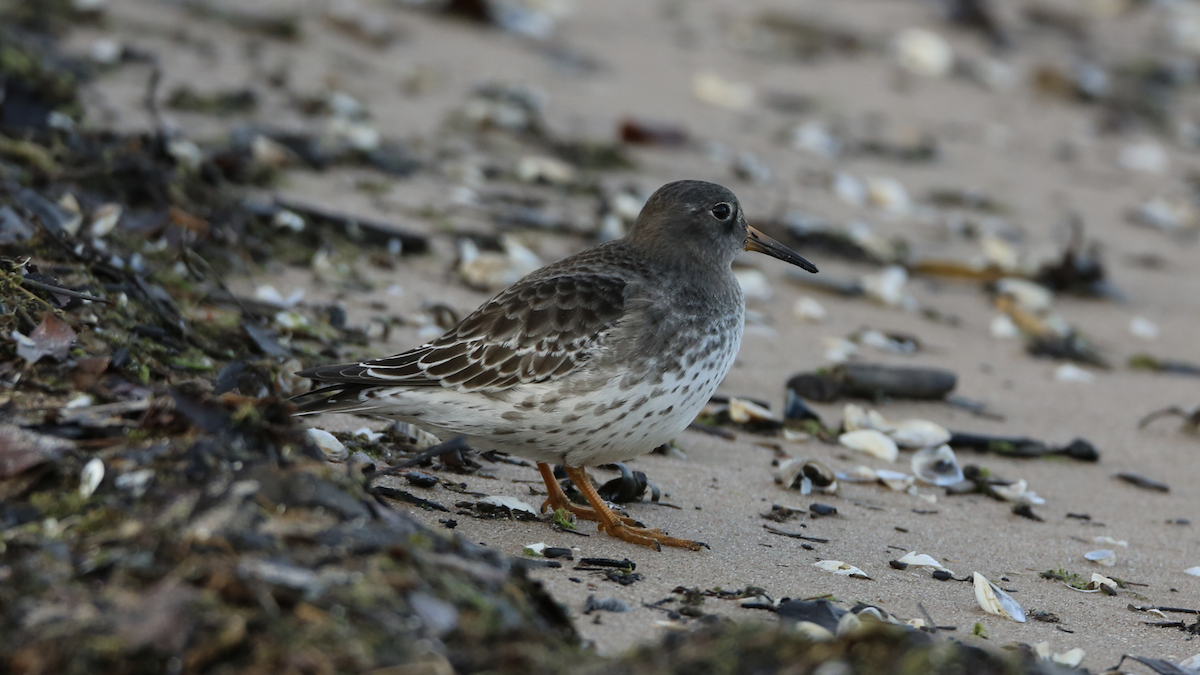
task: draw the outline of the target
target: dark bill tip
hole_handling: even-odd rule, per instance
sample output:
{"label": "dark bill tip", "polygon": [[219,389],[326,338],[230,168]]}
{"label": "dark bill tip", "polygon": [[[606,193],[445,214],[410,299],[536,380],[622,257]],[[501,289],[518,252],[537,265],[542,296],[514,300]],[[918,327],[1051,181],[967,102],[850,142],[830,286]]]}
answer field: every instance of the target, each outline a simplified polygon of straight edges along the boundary
{"label": "dark bill tip", "polygon": [[752,227],[748,227],[748,235],[744,246],[744,250],[763,253],[780,260],[797,266],[811,273],[817,273],[818,269],[815,265],[785,246]]}

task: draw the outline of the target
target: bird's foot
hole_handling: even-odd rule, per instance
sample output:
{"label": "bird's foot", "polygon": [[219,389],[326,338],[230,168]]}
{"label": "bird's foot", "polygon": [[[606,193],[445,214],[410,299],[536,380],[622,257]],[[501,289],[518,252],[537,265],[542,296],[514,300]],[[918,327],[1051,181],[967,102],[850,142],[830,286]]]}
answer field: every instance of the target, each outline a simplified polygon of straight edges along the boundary
{"label": "bird's foot", "polygon": [[[595,509],[574,504],[569,500],[553,475],[552,469],[546,463],[539,463],[538,467],[541,472],[548,491],[548,497],[542,504],[540,508],[541,512],[554,511],[562,509],[574,515],[577,519],[597,522],[601,522],[605,519]],[[637,527],[641,524],[633,518],[611,514],[627,525]]]}
{"label": "bird's foot", "polygon": [[706,543],[683,539],[670,536],[659,529],[632,526],[619,521],[611,522],[601,521],[598,526],[601,531],[628,542],[650,547],[660,551],[663,546],[686,548],[690,550],[697,551],[703,548],[710,548]]}

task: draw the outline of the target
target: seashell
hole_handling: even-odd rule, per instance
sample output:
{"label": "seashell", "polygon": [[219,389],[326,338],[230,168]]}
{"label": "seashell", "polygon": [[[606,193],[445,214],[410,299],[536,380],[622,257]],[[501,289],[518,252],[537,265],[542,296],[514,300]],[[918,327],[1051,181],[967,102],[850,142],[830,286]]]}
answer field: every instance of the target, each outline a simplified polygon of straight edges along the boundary
{"label": "seashell", "polygon": [[824,356],[826,360],[835,363],[842,363],[857,355],[858,350],[856,345],[852,342],[843,338],[837,337],[832,338],[826,338],[823,340],[825,349]]}
{"label": "seashell", "polygon": [[368,427],[362,427],[353,431],[351,434],[357,438],[361,438],[368,442],[374,443],[383,437],[383,433],[372,430]]}
{"label": "seashell", "polygon": [[925,448],[918,451],[912,456],[912,470],[916,478],[924,482],[943,487],[955,484],[964,480],[964,475],[950,446],[944,444],[934,448]]}
{"label": "seashell", "polygon": [[1094,382],[1096,376],[1089,371],[1069,363],[1060,365],[1054,372],[1054,380],[1061,382],[1088,384]]}
{"label": "seashell", "polygon": [[843,446],[869,454],[889,462],[894,462],[898,455],[898,448],[893,440],[881,432],[874,429],[861,429],[840,435],[838,441]]}
{"label": "seashell", "polygon": [[458,272],[469,286],[493,291],[510,285],[542,266],[541,259],[512,236],[504,235],[500,240],[505,252],[480,251],[475,243],[468,238],[459,239],[459,255],[460,261]]}
{"label": "seashell", "polygon": [[274,226],[280,229],[285,229],[295,233],[302,232],[305,228],[306,224],[304,218],[298,214],[287,209],[281,209],[275,213],[273,220]]}
{"label": "seashell", "polygon": [[79,492],[80,496],[86,499],[93,495],[102,482],[105,474],[105,466],[103,461],[99,457],[94,457],[85,464],[81,473],[80,478]]}
{"label": "seashell", "polygon": [[1020,605],[1001,589],[978,572],[973,572],[975,596],[981,608],[987,613],[1008,618],[1018,622],[1026,622],[1025,614]]}
{"label": "seashell", "polygon": [[882,484],[894,491],[901,492],[906,491],[913,486],[915,478],[904,473],[883,469],[876,471],[876,479]]}
{"label": "seashell", "polygon": [[815,642],[825,642],[833,640],[835,636],[832,631],[813,622],[807,621],[800,621],[795,624],[793,630],[808,640]]}
{"label": "seashell", "polygon": [[336,462],[344,462],[349,456],[349,452],[345,445],[330,433],[321,429],[312,428],[305,430],[308,436],[329,461]]}
{"label": "seashell", "polygon": [[802,124],[793,129],[791,133],[791,139],[792,147],[821,157],[832,158],[842,153],[843,144],[822,122],[810,121]]}
{"label": "seashell", "polygon": [[866,411],[863,407],[855,404],[847,404],[843,410],[843,429],[847,432],[873,428]]}
{"label": "seashell", "polygon": [[993,337],[999,339],[1012,339],[1020,336],[1020,330],[1008,314],[999,314],[994,316],[990,324],[990,332]]}
{"label": "seashell", "polygon": [[913,353],[916,349],[915,342],[893,338],[877,330],[866,330],[857,334],[857,339],[859,343],[872,347],[881,351],[895,353]]}
{"label": "seashell", "polygon": [[730,81],[711,71],[703,71],[696,74],[693,79],[693,92],[697,99],[708,104],[733,110],[746,110],[754,104],[756,96],[753,87],[747,83]]}
{"label": "seashell", "polygon": [[850,174],[842,172],[837,172],[833,176],[830,184],[830,188],[836,197],[845,203],[854,206],[860,207],[865,205],[867,201],[867,193],[866,188],[860,180]]}
{"label": "seashell", "polygon": [[904,303],[906,296],[905,287],[908,277],[906,270],[899,266],[888,266],[881,274],[871,275],[865,275],[861,280],[863,290],[866,295],[888,306],[899,306]]}
{"label": "seashell", "polygon": [[531,556],[542,557],[547,546],[544,542],[526,544],[523,549],[523,554]]}
{"label": "seashell", "polygon": [[1157,325],[1145,318],[1140,316],[1131,318],[1129,329],[1131,334],[1141,339],[1149,341],[1157,339],[1159,335],[1159,329]]}
{"label": "seashell", "polygon": [[1113,567],[1116,563],[1116,556],[1115,551],[1107,549],[1101,549],[1088,552],[1084,554],[1085,558],[1090,561],[1106,567]]}
{"label": "seashell", "polygon": [[835,631],[835,636],[840,637],[856,634],[863,629],[863,623],[859,616],[852,612],[846,612],[838,621]]}
{"label": "seashell", "polygon": [[1109,536],[1096,536],[1093,541],[1098,544],[1106,544],[1114,546],[1128,547],[1128,542],[1123,540],[1116,540]]}
{"label": "seashell", "polygon": [[1114,594],[1118,587],[1118,583],[1114,580],[1098,573],[1093,573],[1089,582],[1086,586],[1087,589],[1093,591],[1100,590],[1102,586],[1107,586]]}
{"label": "seashell", "polygon": [[983,252],[984,259],[988,264],[1006,272],[1012,272],[1018,270],[1020,266],[1020,257],[1017,248],[1007,240],[992,233],[988,233],[982,237],[980,244]]}
{"label": "seashell", "polygon": [[1162,174],[1169,169],[1169,158],[1163,146],[1154,140],[1147,139],[1125,145],[1120,151],[1118,158],[1118,164],[1127,170],[1141,173]]}
{"label": "seashell", "polygon": [[950,432],[940,425],[927,420],[911,419],[896,423],[885,432],[899,447],[908,448],[927,448],[940,445],[948,442],[951,436]]}
{"label": "seashell", "polygon": [[121,204],[115,203],[105,203],[98,207],[93,211],[90,232],[93,237],[101,238],[106,236],[115,228],[119,221],[123,212],[123,208]]}
{"label": "seashell", "polygon": [[837,491],[837,483],[835,473],[819,461],[807,459],[791,459],[782,462],[776,470],[776,480],[786,488],[799,488],[802,494],[810,494],[814,488],[822,492],[831,493]]}
{"label": "seashell", "polygon": [[909,28],[900,32],[895,38],[892,45],[893,57],[898,66],[910,73],[922,76],[943,77],[949,74],[954,64],[953,50],[947,41],[935,32],[919,28]]}
{"label": "seashell", "polygon": [[740,286],[744,297],[747,302],[763,302],[769,300],[772,295],[772,288],[765,274],[757,269],[736,269],[734,275]]}
{"label": "seashell", "polygon": [[846,472],[838,472],[835,474],[838,480],[842,480],[848,482],[875,482],[878,478],[878,472],[872,468],[861,465]]}
{"label": "seashell", "polygon": [[729,399],[728,410],[730,420],[735,423],[742,424],[764,421],[778,421],[776,417],[767,409],[751,401],[732,397]]}
{"label": "seashell", "polygon": [[143,469],[134,471],[118,476],[114,479],[114,484],[118,489],[127,490],[136,498],[143,496],[155,476],[155,471],[151,469]]}
{"label": "seashell", "polygon": [[309,391],[312,385],[312,381],[298,376],[297,372],[303,369],[302,363],[295,359],[290,359],[281,366],[275,381],[276,387],[279,393],[285,396],[294,396]]}
{"label": "seashell", "polygon": [[1023,494],[1027,491],[1028,483],[1022,479],[1007,485],[990,485],[990,491],[997,497],[1006,501],[1018,501]]}
{"label": "seashell", "polygon": [[919,554],[914,551],[907,553],[897,561],[912,566],[928,566],[940,570],[945,570],[947,569],[930,556],[926,554]]}
{"label": "seashell", "polygon": [[886,214],[894,216],[906,216],[911,210],[911,200],[905,188],[898,180],[888,177],[868,177],[866,181],[866,196],[869,204],[879,209]]}
{"label": "seashell", "polygon": [[570,185],[576,183],[578,176],[575,167],[559,159],[543,156],[526,156],[519,160],[516,167],[516,175],[520,181],[528,183],[540,183],[554,185]]}
{"label": "seashell", "polygon": [[995,288],[998,295],[1011,297],[1019,307],[1033,313],[1042,313],[1050,309],[1054,296],[1051,290],[1040,284],[1023,279],[1010,277],[997,280]]}
{"label": "seashell", "polygon": [[860,569],[854,566],[844,562],[835,560],[822,560],[812,564],[815,567],[839,575],[865,579],[869,580],[872,579]]}
{"label": "seashell", "polygon": [[81,208],[76,197],[70,192],[65,192],[59,200],[57,205],[67,212],[63,215],[67,217],[59,223],[60,227],[71,236],[75,236],[78,232],[82,224],[82,215]]}
{"label": "seashell", "polygon": [[478,504],[494,507],[500,509],[506,509],[513,512],[518,512],[531,515],[536,517],[540,514],[530,505],[514,497],[504,496],[489,496],[479,500]]}
{"label": "seashell", "polygon": [[1196,566],[1183,571],[1184,573],[1189,575],[1194,576],[1200,577],[1200,566]]}
{"label": "seashell", "polygon": [[828,316],[827,310],[818,302],[814,299],[808,296],[803,296],[797,300],[793,308],[794,315],[799,319],[816,323],[824,321]]}

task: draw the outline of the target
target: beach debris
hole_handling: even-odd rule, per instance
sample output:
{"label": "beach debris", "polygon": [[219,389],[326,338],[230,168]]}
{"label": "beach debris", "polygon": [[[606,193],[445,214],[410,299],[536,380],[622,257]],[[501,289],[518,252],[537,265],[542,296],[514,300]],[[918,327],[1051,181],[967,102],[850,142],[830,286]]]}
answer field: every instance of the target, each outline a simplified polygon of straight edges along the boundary
{"label": "beach debris", "polygon": [[806,400],[829,403],[845,397],[879,400],[888,398],[930,400],[943,399],[955,388],[957,377],[953,372],[944,369],[863,363],[842,363],[823,372],[801,373],[791,377],[787,383],[787,388]]}
{"label": "beach debris", "polygon": [[1161,175],[1169,169],[1170,159],[1162,145],[1153,139],[1144,139],[1127,144],[1120,149],[1118,163],[1121,167],[1133,172]]}
{"label": "beach debris", "polygon": [[618,125],[618,138],[623,142],[636,145],[644,145],[666,147],[682,147],[688,145],[691,141],[690,136],[686,129],[676,124],[636,118],[624,118]]}
{"label": "beach debris", "polygon": [[896,265],[885,268],[881,273],[864,275],[861,280],[861,287],[867,296],[887,306],[911,308],[915,306],[915,301],[906,289],[908,274],[904,267]]}
{"label": "beach debris", "polygon": [[1025,437],[1009,437],[960,432],[953,432],[947,444],[958,450],[968,449],[983,453],[991,453],[1009,457],[1032,458],[1047,456],[1063,456],[1082,461],[1095,462],[1099,460],[1099,453],[1092,443],[1083,438],[1077,438],[1062,446],[1051,446],[1042,441]]}
{"label": "beach debris", "polygon": [[1200,433],[1200,406],[1189,412],[1178,406],[1171,406],[1166,408],[1151,412],[1139,420],[1138,427],[1140,429],[1144,428],[1152,422],[1160,418],[1173,416],[1177,416],[1183,419],[1183,425],[1184,429],[1192,433]]}
{"label": "beach debris", "polygon": [[583,614],[587,615],[598,611],[618,613],[631,612],[631,608],[622,600],[618,598],[610,598],[598,599],[593,595],[589,595],[585,601]]}
{"label": "beach debris", "polygon": [[420,471],[413,470],[405,472],[401,475],[408,483],[417,487],[426,488],[430,488],[436,486],[440,481],[436,475],[431,474]]}
{"label": "beach debris", "polygon": [[79,494],[82,498],[87,499],[93,495],[103,480],[105,473],[105,466],[103,461],[99,457],[94,457],[85,464],[81,472],[80,477]]}
{"label": "beach debris", "polygon": [[539,267],[543,264],[539,257],[510,234],[500,236],[502,251],[494,251],[482,250],[473,239],[465,237],[458,240],[458,251],[459,255],[458,272],[468,286],[481,290],[492,292],[511,285]]}
{"label": "beach debris", "polygon": [[822,560],[812,564],[819,569],[839,575],[871,580],[869,576],[859,568],[842,561],[834,560]]}
{"label": "beach debris", "polygon": [[481,513],[490,514],[509,515],[519,520],[535,520],[539,518],[540,514],[534,507],[523,501],[514,497],[492,495],[479,500],[475,504]]}
{"label": "beach debris", "polygon": [[1105,549],[1101,549],[1088,552],[1084,554],[1085,559],[1097,564],[1108,567],[1113,567],[1116,563],[1116,555],[1113,550]]}
{"label": "beach debris", "polygon": [[1052,652],[1049,641],[1042,641],[1033,647],[1033,652],[1039,659],[1047,661],[1069,668],[1075,668],[1079,666],[1087,653],[1081,648],[1076,647],[1065,652],[1057,653]]}
{"label": "beach debris", "polygon": [[825,320],[828,316],[828,311],[817,301],[809,296],[803,296],[795,302],[793,309],[793,314],[799,319],[815,323],[819,323]]}
{"label": "beach debris", "polygon": [[1168,484],[1133,472],[1122,472],[1114,475],[1115,478],[1140,488],[1161,492],[1170,492],[1170,488]]}
{"label": "beach debris", "polygon": [[975,597],[980,607],[987,613],[1011,619],[1018,622],[1024,623],[1026,619],[1024,611],[1021,607],[1012,597],[978,572],[974,572],[973,577]]}
{"label": "beach debris", "polygon": [[736,111],[743,111],[749,109],[754,103],[756,99],[756,94],[753,86],[745,82],[728,80],[714,71],[702,71],[695,74],[693,78],[693,93],[697,99],[707,104]]}
{"label": "beach debris", "polygon": [[1195,566],[1184,570],[1184,573],[1189,575],[1194,576],[1200,577],[1200,566]]}
{"label": "beach debris", "polygon": [[897,65],[905,71],[912,74],[931,77],[943,77],[949,74],[954,64],[954,53],[948,42],[935,32],[920,28],[907,28],[897,34],[892,43],[893,56]]}
{"label": "beach debris", "polygon": [[1054,380],[1061,382],[1088,384],[1094,382],[1095,376],[1093,373],[1070,363],[1066,363],[1057,367],[1054,372]]}
{"label": "beach debris", "polygon": [[943,487],[955,484],[964,480],[964,474],[950,445],[943,444],[936,447],[924,447],[913,454],[912,461],[912,470],[915,477],[924,482]]}
{"label": "beach debris", "polygon": [[909,419],[894,423],[886,432],[900,448],[921,449],[943,445],[951,439],[952,434],[942,426],[928,420],[914,419]]}
{"label": "beach debris", "polygon": [[793,459],[782,461],[775,470],[775,481],[787,489],[799,489],[802,494],[807,495],[815,491],[827,493],[835,493],[838,487],[835,473],[822,463],[818,461],[805,458],[801,459]]}
{"label": "beach debris", "polygon": [[821,423],[820,415],[809,407],[802,398],[789,388],[786,393],[786,397],[784,417],[788,422],[798,422],[813,421],[819,424]]}
{"label": "beach debris", "polygon": [[910,551],[896,561],[906,566],[927,566],[942,571],[949,571],[931,556],[924,554],[920,554],[915,551]]}
{"label": "beach debris", "polygon": [[544,542],[537,542],[539,543],[526,544],[523,548],[524,555],[539,557],[544,557],[544,552],[547,546]]}
{"label": "beach debris", "polygon": [[809,507],[809,511],[813,517],[823,517],[835,515],[837,514],[837,508],[831,505],[820,503],[812,503]]}
{"label": "beach debris", "polygon": [[844,446],[873,456],[888,462],[895,462],[899,453],[896,443],[886,435],[874,429],[860,429],[841,434],[838,438],[838,443]]}
{"label": "beach debris", "polygon": [[307,436],[329,461],[336,462],[344,462],[349,456],[349,452],[345,445],[332,434],[326,431],[314,428],[306,429]]}
{"label": "beach debris", "polygon": [[29,364],[33,364],[47,356],[59,361],[65,360],[77,338],[77,334],[68,323],[57,317],[51,312],[47,312],[34,330],[27,337],[16,330],[12,331],[10,336],[16,343],[16,354]]}
{"label": "beach debris", "polygon": [[859,466],[845,472],[839,472],[835,474],[838,479],[848,482],[877,482],[894,491],[901,492],[909,491],[915,483],[915,477],[900,472],[884,469],[877,470],[864,466]]}
{"label": "beach debris", "polygon": [[603,466],[615,469],[620,472],[620,476],[609,481],[598,487],[597,491],[603,499],[610,502],[621,504],[641,501],[647,489],[651,490],[651,502],[658,503],[662,495],[660,489],[649,481],[645,473],[639,470],[632,471],[623,463],[619,462]]}
{"label": "beach debris", "polygon": [[1132,335],[1141,339],[1149,341],[1156,340],[1159,336],[1160,331],[1157,325],[1145,317],[1135,316],[1130,321],[1129,330]]}

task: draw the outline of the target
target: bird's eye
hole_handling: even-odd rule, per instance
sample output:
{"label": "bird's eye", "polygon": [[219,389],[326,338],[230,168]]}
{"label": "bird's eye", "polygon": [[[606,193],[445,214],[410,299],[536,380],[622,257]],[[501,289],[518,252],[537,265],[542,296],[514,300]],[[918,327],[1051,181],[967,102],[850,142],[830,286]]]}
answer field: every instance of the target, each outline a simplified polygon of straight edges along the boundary
{"label": "bird's eye", "polygon": [[715,218],[721,221],[725,221],[729,219],[733,213],[733,209],[731,205],[727,203],[718,203],[712,208],[711,212]]}

